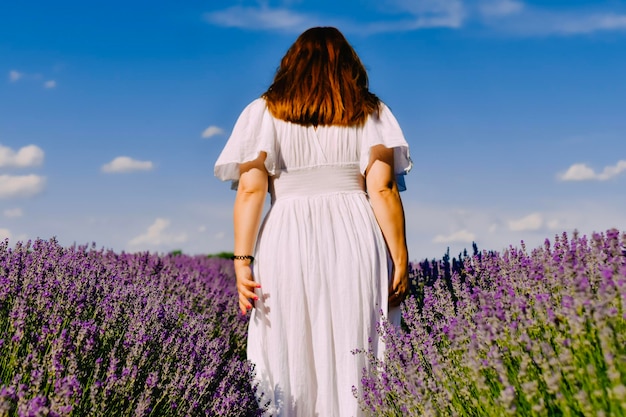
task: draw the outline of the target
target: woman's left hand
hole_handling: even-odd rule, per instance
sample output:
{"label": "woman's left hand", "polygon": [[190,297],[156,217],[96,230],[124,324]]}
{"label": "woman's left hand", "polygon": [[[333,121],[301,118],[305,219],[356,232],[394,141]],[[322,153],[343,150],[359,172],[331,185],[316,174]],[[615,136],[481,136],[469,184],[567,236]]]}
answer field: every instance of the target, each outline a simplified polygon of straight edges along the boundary
{"label": "woman's left hand", "polygon": [[394,307],[399,306],[402,302],[407,297],[409,290],[409,284],[408,267],[402,267],[400,268],[394,267],[393,274],[393,279],[391,284],[389,287],[389,297],[388,302],[390,307]]}

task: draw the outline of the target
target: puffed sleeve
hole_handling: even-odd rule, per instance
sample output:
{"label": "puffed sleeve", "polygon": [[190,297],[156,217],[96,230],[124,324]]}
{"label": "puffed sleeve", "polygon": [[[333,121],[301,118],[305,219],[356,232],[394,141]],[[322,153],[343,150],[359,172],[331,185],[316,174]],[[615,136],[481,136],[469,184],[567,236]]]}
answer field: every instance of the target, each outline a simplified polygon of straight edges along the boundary
{"label": "puffed sleeve", "polygon": [[388,148],[393,148],[394,152],[394,167],[398,189],[402,191],[406,190],[404,179],[404,175],[408,173],[412,167],[412,162],[410,157],[408,144],[396,119],[389,108],[383,103],[381,103],[379,114],[372,114],[366,122],[363,128],[363,132],[360,155],[360,170],[364,175],[369,163],[371,148],[377,145],[383,145]]}
{"label": "puffed sleeve", "polygon": [[265,168],[270,175],[274,175],[276,170],[276,134],[272,117],[263,98],[259,98],[250,103],[242,112],[237,121],[227,142],[215,164],[214,171],[215,176],[223,181],[232,181],[232,188],[236,189],[240,175],[239,164],[256,159],[261,151],[266,152]]}

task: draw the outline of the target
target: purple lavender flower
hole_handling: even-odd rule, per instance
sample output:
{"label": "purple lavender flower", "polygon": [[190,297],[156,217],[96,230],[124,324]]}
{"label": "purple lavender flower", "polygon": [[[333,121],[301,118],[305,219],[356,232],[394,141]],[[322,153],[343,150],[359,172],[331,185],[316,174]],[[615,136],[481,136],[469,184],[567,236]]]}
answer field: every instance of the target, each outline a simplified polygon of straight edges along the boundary
{"label": "purple lavender flower", "polygon": [[262,411],[256,403],[255,388],[250,384],[254,370],[245,360],[246,321],[237,315],[234,280],[231,262],[199,256],[162,256],[146,253],[117,253],[85,246],[62,247],[54,239],[15,244],[14,248],[8,248],[8,241],[0,242],[0,392],[0,415],[92,416],[126,414],[141,416],[215,415],[217,409],[223,415],[261,415]]}
{"label": "purple lavender flower", "polygon": [[613,229],[604,234],[596,233],[589,239],[576,233],[571,237],[563,234],[528,253],[523,241],[520,248],[511,247],[502,253],[484,252],[467,259],[460,272],[436,279],[426,278],[434,270],[445,270],[445,260],[425,271],[423,262],[411,268],[415,292],[403,305],[403,330],[387,323],[380,327],[380,333],[386,343],[387,350],[383,362],[366,351],[357,353],[367,355],[371,371],[363,373],[362,386],[352,389],[364,410],[373,416],[424,415],[517,415],[521,416],[574,414],[585,415],[607,415],[624,407],[626,371],[624,344],[626,337],[626,235]]}

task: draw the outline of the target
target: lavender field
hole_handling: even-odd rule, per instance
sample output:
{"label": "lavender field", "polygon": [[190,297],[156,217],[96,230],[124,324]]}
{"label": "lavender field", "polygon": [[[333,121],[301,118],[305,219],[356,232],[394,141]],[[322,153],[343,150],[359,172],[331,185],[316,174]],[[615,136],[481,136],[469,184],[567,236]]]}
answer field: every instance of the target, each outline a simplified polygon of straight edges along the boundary
{"label": "lavender field", "polygon": [[251,385],[251,367],[246,363],[244,351],[246,320],[237,314],[232,266],[228,260],[199,257],[117,253],[85,247],[62,248],[56,241],[37,241],[31,244],[17,244],[13,249],[0,242],[0,416],[179,416],[189,415],[236,416],[259,415]]}
{"label": "lavender field", "polygon": [[[62,247],[54,240],[10,245],[0,242],[0,416],[254,416],[262,413],[254,401],[253,369],[245,360],[246,318],[238,315],[231,261],[200,256],[117,253],[88,246]],[[589,237],[561,235],[532,250],[520,245],[499,253],[485,251],[464,258],[451,274],[444,274],[445,261],[416,264],[412,269],[413,295],[405,302],[402,329],[383,324],[379,330],[388,344],[387,357],[381,362],[367,352],[354,352],[369,357],[374,371],[363,375],[364,395],[358,400],[370,416],[626,416],[626,234],[612,230]]]}
{"label": "lavender field", "polygon": [[[591,238],[562,235],[542,247],[527,251],[523,244],[499,254],[486,252],[466,259],[460,272],[447,279],[437,279],[404,304],[404,331],[387,325],[380,328],[389,348],[384,364],[369,355],[376,370],[372,375],[364,375],[365,394],[360,403],[375,416],[626,416],[626,234],[611,229],[604,234],[594,234]],[[413,271],[419,289],[424,270]]]}

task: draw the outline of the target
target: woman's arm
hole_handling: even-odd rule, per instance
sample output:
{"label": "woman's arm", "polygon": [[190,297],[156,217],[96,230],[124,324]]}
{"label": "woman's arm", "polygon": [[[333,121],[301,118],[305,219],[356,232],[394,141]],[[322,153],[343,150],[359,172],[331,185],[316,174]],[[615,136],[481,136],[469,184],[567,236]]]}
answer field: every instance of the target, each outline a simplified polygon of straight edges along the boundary
{"label": "woman's arm", "polygon": [[367,190],[374,213],[385,240],[393,262],[393,279],[389,291],[389,306],[398,306],[406,297],[409,291],[408,272],[408,253],[406,239],[404,211],[395,179],[394,164],[394,150],[381,145],[377,145],[371,148],[370,160],[366,173],[366,180]]}
{"label": "woman's arm", "polygon": [[[262,151],[257,159],[240,165],[240,177],[234,207],[234,255],[252,255],[255,244],[268,187],[268,174],[265,168],[264,163],[267,155]],[[253,280],[250,260],[235,259],[234,263],[239,299],[239,308],[244,315],[252,308],[251,299],[258,299],[253,290],[261,286]]]}

